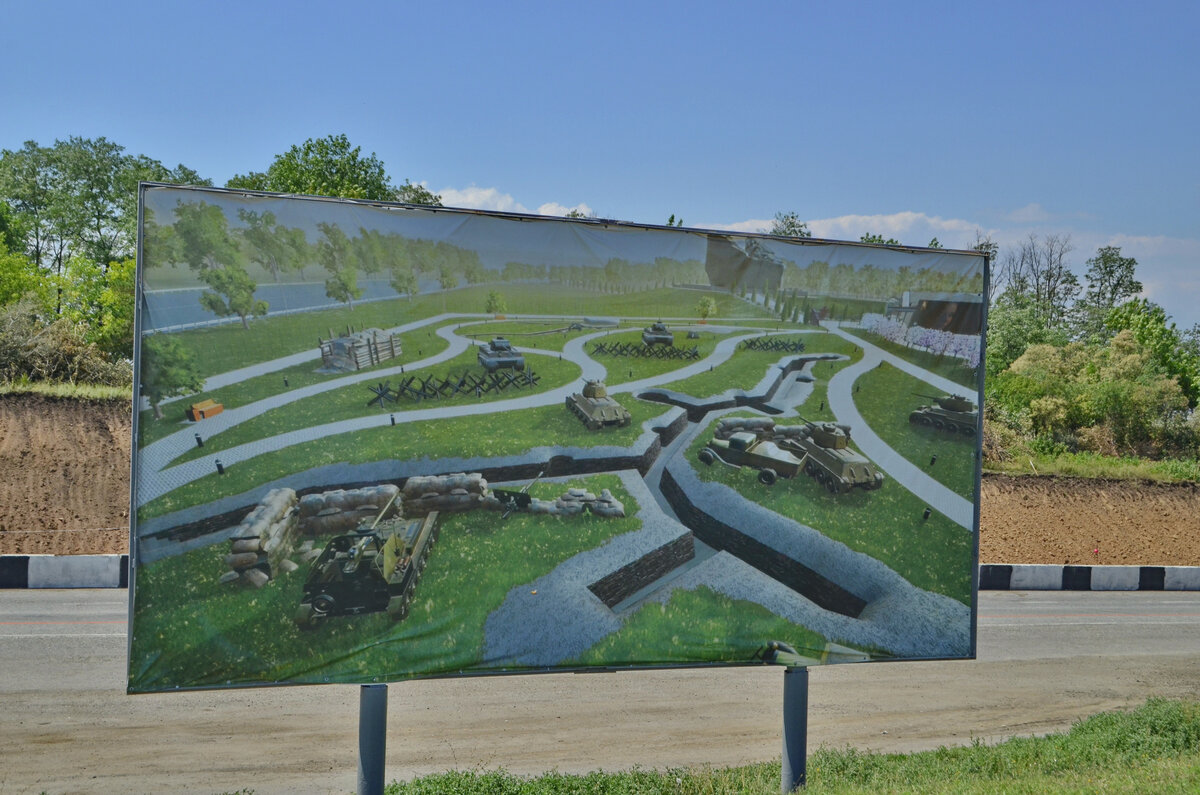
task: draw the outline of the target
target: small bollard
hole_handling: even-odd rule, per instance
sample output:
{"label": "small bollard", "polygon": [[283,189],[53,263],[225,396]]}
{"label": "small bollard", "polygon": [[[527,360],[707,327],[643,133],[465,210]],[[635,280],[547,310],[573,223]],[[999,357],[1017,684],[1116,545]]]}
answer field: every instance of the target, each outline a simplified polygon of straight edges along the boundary
{"label": "small bollard", "polygon": [[937,459],[937,455],[933,454],[930,459],[929,466],[932,466],[936,463]]}
{"label": "small bollard", "polygon": [[289,381],[286,375],[283,379],[285,388],[289,388]]}
{"label": "small bollard", "polygon": [[199,433],[196,433],[195,436],[196,443],[198,448],[202,448],[204,445],[203,441]]}
{"label": "small bollard", "polygon": [[396,423],[394,415],[394,413],[388,416],[390,416],[390,424],[394,427]]}
{"label": "small bollard", "polygon": [[820,404],[819,410],[823,411],[825,408],[825,402],[823,399]]}
{"label": "small bollard", "polygon": [[224,475],[225,471],[224,467],[219,459],[216,459],[215,464],[218,475]]}
{"label": "small bollard", "polygon": [[931,515],[931,508],[926,507],[923,512],[922,516],[923,520],[928,520]]}

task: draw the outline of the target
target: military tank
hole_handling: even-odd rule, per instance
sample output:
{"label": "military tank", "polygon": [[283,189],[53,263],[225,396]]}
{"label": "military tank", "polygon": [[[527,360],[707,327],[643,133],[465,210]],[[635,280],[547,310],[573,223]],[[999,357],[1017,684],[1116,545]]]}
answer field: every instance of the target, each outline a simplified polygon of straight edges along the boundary
{"label": "military tank", "polygon": [[976,436],[978,427],[978,412],[976,404],[965,397],[957,394],[937,396],[914,393],[918,396],[933,400],[937,405],[922,405],[910,413],[909,420],[911,424],[928,427],[950,434],[960,434],[965,437],[972,438]]}
{"label": "military tank", "polygon": [[599,380],[587,379],[581,393],[575,393],[565,398],[565,405],[590,430],[594,431],[606,427],[625,427],[631,423],[631,414],[613,398],[608,396],[605,384]]}
{"label": "military tank", "polygon": [[650,326],[643,329],[642,336],[642,343],[647,346],[662,345],[673,346],[674,342],[674,334],[668,330],[665,324],[660,321],[654,323]]}
{"label": "military tank", "polygon": [[394,518],[382,519],[391,505],[390,501],[373,521],[365,520],[354,533],[335,536],[327,544],[313,564],[304,583],[301,601],[294,615],[294,621],[301,630],[311,629],[330,617],[363,614],[384,611],[396,622],[407,617],[412,597],[438,534],[438,513],[434,511],[421,518],[409,520],[398,514]]}
{"label": "military tank", "polygon": [[501,369],[514,369],[520,371],[525,370],[525,360],[521,353],[512,348],[511,342],[503,337],[495,337],[487,344],[479,348],[477,352],[478,363],[491,373]]}
{"label": "military tank", "polygon": [[885,477],[870,460],[850,448],[851,426],[826,422],[816,423],[805,420],[803,426],[775,427],[775,436],[780,448],[800,458],[802,470],[833,494],[845,493],[856,487],[868,490],[880,489]]}

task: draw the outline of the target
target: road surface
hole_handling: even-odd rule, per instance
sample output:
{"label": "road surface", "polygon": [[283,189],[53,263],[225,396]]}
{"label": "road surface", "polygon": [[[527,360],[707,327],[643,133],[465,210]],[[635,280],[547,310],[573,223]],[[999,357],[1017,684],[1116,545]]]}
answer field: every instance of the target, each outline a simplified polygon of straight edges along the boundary
{"label": "road surface", "polygon": [[[8,749],[0,773],[0,792],[220,792],[251,788],[256,792],[353,792],[356,776],[358,688],[349,685],[124,696],[126,592],[120,590],[0,591],[0,747]],[[1139,704],[1150,695],[1200,700],[1200,592],[983,592],[980,602],[978,661],[846,665],[812,669],[810,696],[810,745],[903,751],[1058,730],[1096,711]],[[733,765],[779,757],[782,672],[772,667],[427,680],[390,685],[387,760],[388,780],[456,768],[501,767],[524,774],[646,767]]]}

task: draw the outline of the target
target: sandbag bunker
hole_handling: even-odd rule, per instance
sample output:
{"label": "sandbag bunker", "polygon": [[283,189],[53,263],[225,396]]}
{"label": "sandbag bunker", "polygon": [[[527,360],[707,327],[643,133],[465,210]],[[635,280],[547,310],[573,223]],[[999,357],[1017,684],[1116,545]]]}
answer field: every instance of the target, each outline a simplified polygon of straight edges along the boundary
{"label": "sandbag bunker", "polygon": [[314,545],[315,538],[371,532],[375,526],[405,518],[435,518],[442,513],[459,513],[482,510],[506,515],[514,511],[541,515],[572,516],[587,514],[609,518],[625,517],[625,506],[605,488],[598,495],[582,488],[569,488],[553,500],[530,497],[521,492],[490,488],[486,479],[479,473],[455,473],[443,475],[409,477],[401,487],[390,484],[306,494],[300,498],[291,488],[276,488],[267,493],[232,532],[229,553],[223,558],[228,569],[219,579],[224,583],[260,588],[281,574],[296,570],[300,566],[293,558],[310,565],[323,551]]}

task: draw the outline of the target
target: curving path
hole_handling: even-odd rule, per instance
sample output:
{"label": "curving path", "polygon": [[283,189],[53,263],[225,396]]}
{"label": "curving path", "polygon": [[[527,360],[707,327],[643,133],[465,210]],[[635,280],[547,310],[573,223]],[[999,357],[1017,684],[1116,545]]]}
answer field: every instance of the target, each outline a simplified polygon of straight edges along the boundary
{"label": "curving path", "polygon": [[841,370],[830,379],[827,389],[829,404],[838,421],[852,426],[854,430],[854,442],[874,463],[909,491],[919,495],[933,508],[968,530],[974,529],[974,504],[940,483],[884,442],[870,427],[858,411],[853,399],[853,384],[858,377],[885,361],[913,376],[941,390],[951,393],[964,387],[910,363],[834,326],[830,326],[830,331],[859,345],[864,351],[863,358],[858,362]]}
{"label": "curving path", "polygon": [[[561,403],[578,388],[574,382],[564,386],[507,400],[381,413],[296,430],[226,449],[172,466],[170,462],[194,446],[195,426],[188,426],[140,450],[142,475],[138,482],[137,502],[138,506],[215,471],[218,458],[226,466],[298,444],[353,431],[391,425],[391,414],[400,416],[402,422],[410,422],[503,412]],[[450,343],[445,351],[417,362],[348,376],[282,393],[223,413],[205,422],[206,434],[210,437],[268,411],[307,397],[356,383],[375,380],[400,373],[402,369],[414,369],[440,363],[460,354],[474,343],[456,333],[456,329],[444,324],[436,333]],[[689,377],[724,363],[733,355],[741,341],[764,334],[761,329],[721,340],[707,357],[695,363],[652,377],[615,385],[609,389],[610,393],[628,392]],[[585,345],[593,339],[615,333],[612,328],[574,338],[565,344],[562,355],[580,366],[582,379],[605,379],[607,368],[587,355]],[[477,323],[488,322],[475,316],[439,315],[424,322],[400,328],[410,330],[435,323],[470,317]],[[558,357],[559,352],[522,347],[528,353]],[[262,374],[256,367],[239,370],[243,378]],[[264,364],[262,372],[272,372],[278,360]]]}

